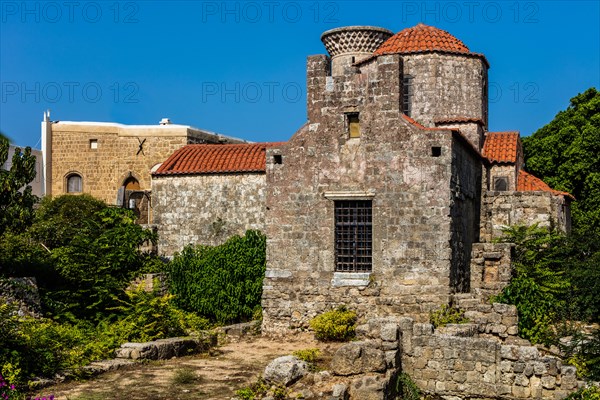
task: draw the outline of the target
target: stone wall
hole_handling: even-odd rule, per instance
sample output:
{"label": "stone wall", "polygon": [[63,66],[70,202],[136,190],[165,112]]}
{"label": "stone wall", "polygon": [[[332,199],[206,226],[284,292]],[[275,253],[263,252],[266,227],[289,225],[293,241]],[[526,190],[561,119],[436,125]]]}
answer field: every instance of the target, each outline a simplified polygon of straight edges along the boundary
{"label": "stone wall", "polygon": [[570,231],[570,217],[567,204],[569,200],[561,196],[556,196],[547,192],[531,192],[509,191],[505,192],[489,191],[482,198],[482,241],[489,242],[502,236],[502,228],[518,224],[531,225],[536,223],[541,227],[556,228],[562,231]]}
{"label": "stone wall", "polygon": [[477,298],[487,302],[491,296],[499,294],[510,282],[512,275],[512,268],[511,264],[514,245],[510,243],[477,243],[473,245],[471,263],[471,277],[470,290]]}
{"label": "stone wall", "polygon": [[403,343],[402,366],[404,371],[410,375],[421,389],[428,393],[461,398],[499,398],[510,399],[529,398],[562,399],[584,382],[577,382],[575,367],[565,366],[558,358],[541,354],[537,348],[530,345],[506,345],[489,338],[471,337],[463,337],[464,331],[450,335],[434,330],[431,324],[414,324],[412,331],[406,329],[402,331]]}
{"label": "stone wall", "polygon": [[[422,305],[416,300],[426,287],[433,298],[447,290],[448,276],[443,274],[443,265],[449,265],[450,252],[443,253],[449,236],[449,222],[445,205],[437,201],[434,192],[449,194],[449,168],[439,160],[449,161],[451,149],[450,133],[434,135],[428,140],[400,118],[398,98],[399,71],[398,56],[381,57],[376,76],[361,74],[345,77],[327,77],[327,58],[318,55],[308,60],[308,87],[310,124],[300,131],[284,146],[271,152],[280,151],[283,161],[280,165],[267,162],[268,185],[267,208],[268,265],[263,293],[264,329],[269,330],[303,326],[314,316],[334,304],[346,303],[354,305],[360,314],[373,313],[379,308],[401,312],[420,313]],[[373,202],[373,274],[335,273],[334,232],[335,223],[333,216],[335,196],[352,198],[361,195]],[[360,139],[347,139],[344,109],[360,112],[361,135]],[[443,148],[443,157],[429,163],[431,140]],[[447,233],[442,238],[435,237],[439,231]],[[432,272],[427,278],[423,272],[428,269]],[[420,204],[426,209],[424,216]]]}
{"label": "stone wall", "polygon": [[[430,310],[448,302],[450,293],[450,262],[462,258],[460,270],[468,269],[470,253],[460,244],[453,253],[449,244],[452,233],[451,205],[448,200],[456,196],[476,196],[481,169],[459,166],[472,160],[466,154],[471,147],[458,143],[454,133],[448,130],[420,129],[403,118],[400,99],[401,62],[399,55],[379,56],[369,73],[328,76],[328,59],[322,55],[308,58],[308,113],[310,121],[285,144],[268,150],[267,157],[267,269],[263,290],[264,330],[268,332],[285,332],[290,327],[304,327],[313,316],[339,304],[352,304],[362,318],[398,314],[424,319]],[[336,272],[334,204],[339,199],[361,199],[373,201],[372,271],[368,273]],[[360,113],[360,138],[348,138],[347,113]],[[473,205],[458,200],[454,222],[457,233],[459,214],[477,219]],[[464,230],[457,240],[472,240]]]}
{"label": "stone wall", "polygon": [[[449,399],[562,399],[585,383],[577,379],[575,367],[563,365],[558,358],[544,354],[524,340],[522,344],[507,344],[494,337],[480,335],[477,324],[450,325],[436,329],[430,324],[414,322],[411,318],[399,317],[371,319],[356,329],[358,340],[340,347],[333,356],[330,368],[334,386],[323,391],[334,394],[330,399],[341,400],[381,400],[395,398],[399,373],[407,373],[423,394]],[[494,304],[493,307],[503,308],[507,306]]]}
{"label": "stone wall", "polygon": [[495,178],[500,177],[506,177],[508,181],[507,191],[516,191],[517,187],[518,173],[519,168],[514,165],[507,165],[493,164],[489,169],[489,185],[488,191],[495,191],[494,184]]}
{"label": "stone wall", "polygon": [[[423,125],[433,127],[436,120],[457,117],[481,119],[487,128],[487,66],[484,60],[478,57],[469,57],[458,55],[428,53],[424,54],[403,55],[403,74],[412,76],[413,93],[410,116]],[[473,141],[474,145],[479,146],[477,142]]]}
{"label": "stone wall", "polygon": [[21,277],[23,278],[12,277],[8,278],[0,277],[0,299],[14,306],[19,316],[30,316],[37,317],[41,316],[41,303],[36,280],[34,277]]}
{"label": "stone wall", "polygon": [[263,173],[240,173],[238,174],[222,174],[155,176],[152,181],[154,224],[158,228],[159,239],[158,248],[159,254],[170,256],[179,251],[187,244],[219,245],[233,235],[242,235],[249,229],[264,231],[265,225],[265,193],[266,179]]}

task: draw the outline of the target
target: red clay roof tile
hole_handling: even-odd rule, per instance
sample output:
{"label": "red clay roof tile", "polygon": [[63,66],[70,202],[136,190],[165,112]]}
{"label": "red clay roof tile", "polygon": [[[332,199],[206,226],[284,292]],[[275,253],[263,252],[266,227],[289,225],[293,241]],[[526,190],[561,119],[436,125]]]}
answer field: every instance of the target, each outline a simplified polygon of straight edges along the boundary
{"label": "red clay roof tile", "polygon": [[409,53],[428,51],[439,51],[455,53],[472,54],[466,45],[461,41],[446,31],[431,26],[419,24],[414,27],[405,29],[399,32],[387,40],[375,51],[374,55]]}
{"label": "red clay roof tile", "polygon": [[566,192],[558,191],[551,188],[544,182],[540,179],[523,170],[520,170],[519,173],[517,185],[517,191],[540,191],[549,192],[555,195],[561,195],[569,197],[572,199],[576,199],[572,195]]}
{"label": "red clay roof tile", "polygon": [[258,143],[254,144],[195,144],[184,146],[173,153],[153,174],[157,176],[166,175],[185,175],[219,173],[254,172],[265,172],[266,168],[266,148],[273,146],[278,145],[283,143]]}
{"label": "red clay roof tile", "polygon": [[492,163],[516,163],[518,154],[519,142],[519,132],[515,131],[511,131],[507,132],[488,132],[485,139],[482,154]]}

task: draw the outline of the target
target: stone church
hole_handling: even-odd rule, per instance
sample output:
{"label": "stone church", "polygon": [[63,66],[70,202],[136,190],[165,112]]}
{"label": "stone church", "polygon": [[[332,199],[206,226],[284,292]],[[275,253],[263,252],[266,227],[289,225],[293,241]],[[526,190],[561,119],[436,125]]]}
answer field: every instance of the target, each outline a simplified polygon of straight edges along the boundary
{"label": "stone church", "polygon": [[471,273],[475,252],[501,234],[503,226],[532,222],[569,231],[571,195],[554,190],[524,170],[519,132],[488,132],[488,61],[449,33],[434,27],[421,24],[395,33],[378,27],[354,26],[329,30],[320,37],[328,54],[307,57],[307,122],[285,143],[251,143],[163,120],[158,126],[130,126],[112,123],[68,122],[50,121],[46,114],[42,127],[48,194],[89,193],[110,203],[136,210],[139,222],[155,227],[159,233],[159,253],[169,257],[189,243],[217,244],[248,229],[261,229],[268,237],[268,262],[263,294],[264,330],[269,333],[304,327],[313,316],[337,304],[352,304],[363,317],[398,314],[425,319],[431,309],[447,302],[451,294],[471,291],[482,278]]}
{"label": "stone church", "polygon": [[[248,229],[260,229],[267,235],[267,267],[263,287],[263,334],[283,334],[307,328],[312,317],[342,304],[358,313],[360,342],[354,342],[347,392],[351,399],[387,398],[400,370],[409,374],[423,391],[463,398],[563,398],[579,385],[574,367],[561,365],[558,358],[544,355],[518,336],[515,306],[489,303],[489,296],[496,294],[510,281],[512,244],[493,242],[507,225],[535,223],[569,232],[571,194],[554,190],[525,170],[519,132],[489,132],[488,127],[488,60],[446,31],[421,24],[395,33],[378,27],[354,26],[329,30],[320,37],[329,55],[314,55],[307,58],[307,122],[285,143],[247,143],[185,126],[125,126],[117,124],[43,122],[47,138],[44,147],[51,155],[52,194],[87,192],[122,206],[130,206],[159,231],[159,253],[169,257],[189,243],[218,244]],[[429,312],[451,302],[463,309],[473,323],[443,331],[428,325]],[[363,355],[381,361],[375,368],[360,360]],[[134,197],[140,192],[148,200],[143,204]]]}

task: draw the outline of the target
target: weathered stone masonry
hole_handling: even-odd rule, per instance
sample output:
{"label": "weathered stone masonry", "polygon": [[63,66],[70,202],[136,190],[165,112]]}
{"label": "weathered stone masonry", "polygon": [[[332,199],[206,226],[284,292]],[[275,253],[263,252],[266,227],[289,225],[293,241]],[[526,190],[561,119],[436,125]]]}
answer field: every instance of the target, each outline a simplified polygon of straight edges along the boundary
{"label": "weathered stone masonry", "polygon": [[[323,56],[309,57],[308,65],[309,124],[304,127],[286,144],[270,150],[268,157],[267,206],[268,268],[264,287],[265,331],[274,331],[305,325],[310,318],[336,304],[350,304],[365,316],[400,314],[423,318],[432,308],[447,302],[452,291],[468,289],[470,251],[465,252],[477,238],[478,208],[481,168],[472,161],[480,156],[458,132],[442,129],[420,129],[404,117],[400,109],[401,64],[397,55],[378,57],[370,73],[328,77],[328,60]],[[365,198],[373,201],[373,271],[367,278],[372,284],[361,283],[362,275],[355,283],[343,284],[344,279],[354,279],[353,273],[334,273],[333,206],[336,198]],[[359,112],[361,136],[357,139],[347,139],[346,112]],[[273,164],[274,154],[282,155],[283,164]],[[440,148],[439,156],[432,155],[433,148]],[[452,239],[457,248],[448,248]]]}
{"label": "weathered stone masonry", "polygon": [[155,214],[154,223],[160,228],[159,247],[162,254],[171,255],[178,251],[188,244],[218,245],[233,235],[243,235],[247,229],[264,230],[265,195],[265,175],[257,173],[213,174],[182,176],[156,176],[153,180],[154,210]]}

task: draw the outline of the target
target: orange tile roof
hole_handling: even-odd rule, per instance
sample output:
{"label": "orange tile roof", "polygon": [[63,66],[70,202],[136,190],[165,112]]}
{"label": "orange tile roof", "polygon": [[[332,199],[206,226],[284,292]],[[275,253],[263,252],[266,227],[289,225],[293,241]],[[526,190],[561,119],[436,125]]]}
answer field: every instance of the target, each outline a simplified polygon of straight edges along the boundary
{"label": "orange tile roof", "polygon": [[464,43],[446,31],[421,23],[411,28],[407,28],[397,33],[386,41],[375,51],[374,55],[421,52],[426,51],[439,51],[470,54],[470,51]]}
{"label": "orange tile roof", "polygon": [[257,143],[255,144],[193,144],[182,147],[173,153],[153,174],[154,176],[169,175],[184,175],[218,173],[255,172],[266,172],[266,148],[283,143]]}
{"label": "orange tile roof", "polygon": [[488,132],[486,136],[482,152],[483,156],[487,158],[492,163],[516,163],[518,154],[519,144],[519,132],[515,131],[511,131],[507,132]]}
{"label": "orange tile roof", "polygon": [[555,195],[561,195],[570,197],[572,199],[576,199],[572,195],[566,192],[558,191],[551,188],[544,182],[540,179],[523,170],[520,170],[519,173],[517,185],[517,191],[540,191],[549,192]]}

